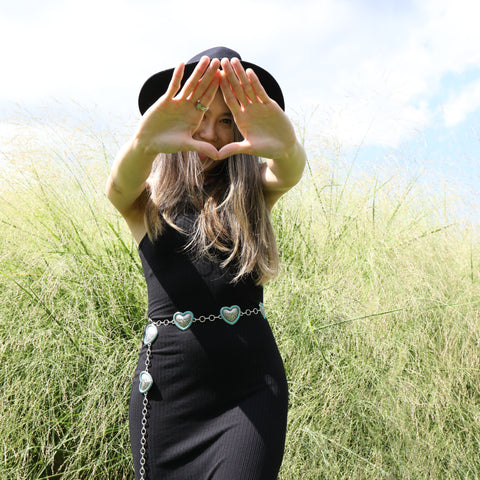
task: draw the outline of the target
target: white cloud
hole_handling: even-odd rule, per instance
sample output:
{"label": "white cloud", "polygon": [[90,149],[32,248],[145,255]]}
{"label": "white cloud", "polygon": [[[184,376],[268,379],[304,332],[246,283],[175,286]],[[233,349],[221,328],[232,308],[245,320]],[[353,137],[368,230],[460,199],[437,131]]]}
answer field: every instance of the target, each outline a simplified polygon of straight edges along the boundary
{"label": "white cloud", "polygon": [[465,87],[461,93],[449,99],[444,105],[442,109],[443,111],[443,118],[447,127],[453,127],[464,121],[470,113],[474,112],[480,108],[480,80],[471,83]]}
{"label": "white cloud", "polygon": [[[322,49],[320,54],[325,60],[323,74],[329,78],[328,82],[320,82],[324,92],[316,95],[313,88],[309,90],[308,102],[317,99],[321,106],[318,112],[327,112],[319,121],[318,126],[344,143],[353,144],[371,144],[395,147],[428,127],[432,121],[436,121],[439,97],[443,96],[442,77],[449,72],[460,73],[480,64],[480,31],[476,24],[474,2],[462,1],[435,0],[430,2],[420,1],[396,15],[386,8],[379,12],[368,10],[358,4],[350,10],[350,16],[343,19],[342,30],[343,37],[334,41],[334,50],[329,54]],[[459,84],[456,89],[466,88]],[[478,105],[470,105],[475,110]]]}

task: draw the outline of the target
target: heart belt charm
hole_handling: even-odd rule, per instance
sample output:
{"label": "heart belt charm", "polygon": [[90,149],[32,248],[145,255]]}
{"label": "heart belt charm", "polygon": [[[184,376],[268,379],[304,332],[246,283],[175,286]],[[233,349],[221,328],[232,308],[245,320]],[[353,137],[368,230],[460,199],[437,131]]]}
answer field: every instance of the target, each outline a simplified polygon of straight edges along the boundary
{"label": "heart belt charm", "polygon": [[188,311],[182,313],[178,312],[173,315],[173,319],[176,326],[181,330],[186,330],[191,326],[194,317],[192,312]]}
{"label": "heart belt charm", "polygon": [[153,384],[153,380],[150,374],[146,371],[142,371],[139,376],[139,390],[141,394],[145,393],[150,389]]}
{"label": "heart belt charm", "polygon": [[143,341],[144,344],[147,345],[151,344],[155,339],[158,335],[158,330],[157,326],[153,323],[149,323],[146,327],[145,329]]}
{"label": "heart belt charm", "polygon": [[237,322],[241,315],[241,310],[239,306],[235,305],[234,306],[228,307],[222,307],[220,313],[221,316],[225,322],[231,325],[233,325]]}

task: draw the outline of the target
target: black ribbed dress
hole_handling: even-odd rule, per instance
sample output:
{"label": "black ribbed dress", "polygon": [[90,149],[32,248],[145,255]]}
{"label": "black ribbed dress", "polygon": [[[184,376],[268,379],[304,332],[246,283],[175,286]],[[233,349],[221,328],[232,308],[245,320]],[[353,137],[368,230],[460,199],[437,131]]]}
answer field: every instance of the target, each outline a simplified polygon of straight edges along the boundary
{"label": "black ribbed dress", "polygon": [[[192,255],[185,248],[186,236],[169,226],[153,244],[146,235],[138,246],[148,289],[148,315],[151,320],[170,319],[177,312],[191,312],[195,318],[217,316],[223,307],[238,306],[242,312],[259,312],[242,316],[232,325],[221,319],[203,322],[195,321],[184,331],[171,324],[158,326],[158,335],[151,346],[151,363],[149,369],[154,384],[147,393],[148,407],[146,432],[145,479],[154,480],[273,480],[277,478],[284,451],[288,399],[287,384],[282,360],[268,322],[258,308],[263,299],[263,290],[249,277],[231,284],[232,272],[220,268],[218,262]],[[139,390],[139,374],[145,367],[147,347],[142,345],[132,387],[129,412],[130,435],[136,478],[140,479],[140,460],[142,417],[144,395]],[[179,218],[176,223],[187,231],[194,224],[194,215],[190,213]]]}

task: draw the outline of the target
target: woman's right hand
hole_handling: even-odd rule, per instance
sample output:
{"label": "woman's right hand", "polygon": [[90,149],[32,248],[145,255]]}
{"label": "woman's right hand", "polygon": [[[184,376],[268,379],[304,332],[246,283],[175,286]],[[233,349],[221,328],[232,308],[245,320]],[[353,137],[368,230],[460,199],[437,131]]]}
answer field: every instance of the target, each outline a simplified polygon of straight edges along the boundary
{"label": "woman's right hand", "polygon": [[180,92],[184,69],[183,63],[176,67],[167,91],[145,112],[140,123],[135,137],[137,143],[144,151],[155,155],[159,153],[171,153],[183,151],[196,151],[201,152],[215,160],[218,156],[218,150],[213,146],[206,142],[195,140],[192,136],[199,126],[204,112],[196,108],[198,99],[203,106],[208,107],[213,100],[219,87],[220,77],[219,67],[221,62],[217,59],[211,60],[205,56],[200,61]]}
{"label": "woman's right hand", "polygon": [[202,121],[204,112],[196,108],[198,99],[203,106],[210,106],[219,87],[220,72],[219,68],[220,62],[217,58],[211,61],[208,57],[203,57],[181,89],[181,84],[184,72],[184,63],[180,64],[174,71],[171,81],[166,93],[146,111],[141,120],[134,138],[124,145],[115,158],[106,187],[106,194],[109,199],[126,220],[135,238],[139,242],[145,233],[144,214],[144,201],[141,200],[146,188],[146,182],[151,172],[152,163],[158,153],[173,153],[183,151],[199,151],[213,159],[219,158],[217,148],[208,143],[193,139],[193,135]]}

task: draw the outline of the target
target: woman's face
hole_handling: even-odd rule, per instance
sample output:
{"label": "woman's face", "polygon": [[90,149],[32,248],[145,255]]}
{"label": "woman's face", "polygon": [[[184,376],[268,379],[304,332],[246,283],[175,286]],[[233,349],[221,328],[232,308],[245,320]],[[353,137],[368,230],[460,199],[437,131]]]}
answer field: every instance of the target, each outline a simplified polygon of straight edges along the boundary
{"label": "woman's face", "polygon": [[[234,120],[232,115],[224,100],[222,92],[218,90],[215,97],[210,106],[208,111],[205,112],[200,125],[193,135],[194,139],[209,143],[219,150],[225,145],[234,141],[234,135],[233,130]],[[199,153],[200,160],[204,163],[208,158],[205,154]]]}

